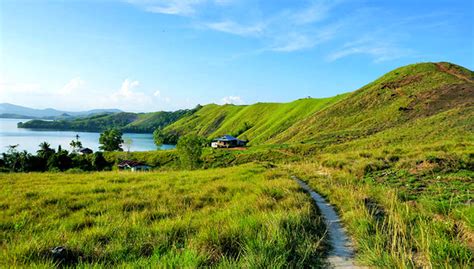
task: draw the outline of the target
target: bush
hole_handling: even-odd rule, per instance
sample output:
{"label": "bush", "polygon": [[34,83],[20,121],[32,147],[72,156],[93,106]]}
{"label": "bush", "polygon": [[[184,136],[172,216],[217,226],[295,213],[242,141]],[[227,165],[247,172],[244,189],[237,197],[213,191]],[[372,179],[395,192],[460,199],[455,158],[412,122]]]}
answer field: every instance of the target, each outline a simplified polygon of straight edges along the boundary
{"label": "bush", "polygon": [[181,137],[178,142],[177,147],[178,154],[180,161],[181,165],[185,168],[191,169],[195,169],[199,168],[201,164],[202,146],[203,142],[202,138],[201,138],[196,135],[187,135]]}

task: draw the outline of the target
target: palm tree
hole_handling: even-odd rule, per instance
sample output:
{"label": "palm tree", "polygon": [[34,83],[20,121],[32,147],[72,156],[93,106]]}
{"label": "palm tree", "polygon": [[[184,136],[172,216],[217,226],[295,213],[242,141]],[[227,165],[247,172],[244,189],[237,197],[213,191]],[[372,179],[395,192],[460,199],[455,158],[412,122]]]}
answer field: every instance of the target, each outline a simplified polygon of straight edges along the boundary
{"label": "palm tree", "polygon": [[48,158],[54,153],[54,149],[50,148],[50,144],[45,141],[39,144],[40,149],[37,151],[37,155],[42,158],[44,159]]}
{"label": "palm tree", "polygon": [[82,148],[82,144],[79,140],[80,137],[77,133],[76,136],[76,140],[72,140],[70,143],[71,148],[72,146],[73,152],[78,152],[76,151]]}
{"label": "palm tree", "polygon": [[70,143],[70,145],[72,148],[74,152],[75,152],[81,148],[82,148],[82,143],[80,141],[76,140],[72,140]]}

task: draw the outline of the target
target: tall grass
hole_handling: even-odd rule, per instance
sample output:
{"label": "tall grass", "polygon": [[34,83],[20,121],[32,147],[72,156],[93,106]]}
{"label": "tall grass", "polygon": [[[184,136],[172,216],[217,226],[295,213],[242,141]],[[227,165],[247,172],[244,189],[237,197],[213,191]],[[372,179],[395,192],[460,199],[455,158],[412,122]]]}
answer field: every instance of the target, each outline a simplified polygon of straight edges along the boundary
{"label": "tall grass", "polygon": [[466,222],[456,219],[449,215],[434,214],[428,205],[415,200],[402,200],[397,189],[384,184],[368,184],[352,173],[339,168],[328,168],[314,162],[290,164],[285,167],[300,177],[307,180],[310,186],[327,197],[327,199],[339,209],[342,219],[356,243],[358,253],[357,258],[360,263],[383,268],[443,267],[472,268],[473,254],[469,248],[472,238],[472,231]]}
{"label": "tall grass", "polygon": [[[75,174],[60,173],[0,174],[0,199],[1,214],[0,223],[1,250],[0,255],[0,267],[50,267],[56,265],[84,267],[94,266],[191,267],[222,267],[269,268],[322,266],[325,253],[324,225],[311,201],[286,174],[256,165],[247,165],[239,167],[189,172],[160,172],[146,173],[106,172]],[[53,255],[51,249],[62,245],[66,250],[59,258]]]}

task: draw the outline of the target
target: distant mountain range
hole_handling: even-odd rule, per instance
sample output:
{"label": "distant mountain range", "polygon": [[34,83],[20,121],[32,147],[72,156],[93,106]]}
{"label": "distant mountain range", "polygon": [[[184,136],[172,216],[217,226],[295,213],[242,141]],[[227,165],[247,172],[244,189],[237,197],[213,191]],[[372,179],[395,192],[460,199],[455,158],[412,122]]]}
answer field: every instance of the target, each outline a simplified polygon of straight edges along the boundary
{"label": "distant mountain range", "polygon": [[0,103],[0,118],[21,118],[44,119],[64,119],[78,117],[89,116],[99,114],[114,113],[123,112],[118,109],[97,109],[85,111],[75,112],[63,111],[50,108],[44,109],[37,109],[16,105],[8,103]]}

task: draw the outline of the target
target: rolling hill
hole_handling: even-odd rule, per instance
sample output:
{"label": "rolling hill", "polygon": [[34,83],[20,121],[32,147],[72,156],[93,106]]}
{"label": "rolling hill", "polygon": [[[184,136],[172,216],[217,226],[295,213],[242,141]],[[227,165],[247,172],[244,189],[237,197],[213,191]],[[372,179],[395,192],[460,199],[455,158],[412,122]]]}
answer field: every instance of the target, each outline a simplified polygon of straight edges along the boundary
{"label": "rolling hill", "polygon": [[213,104],[205,106],[195,113],[185,117],[168,126],[164,130],[164,134],[176,134],[181,135],[189,133],[193,133],[210,138],[225,134],[231,134],[240,138],[250,140],[251,144],[261,144],[271,139],[278,134],[284,131],[299,121],[326,107],[332,105],[342,98],[346,95],[340,95],[335,97],[322,99],[315,99],[311,98],[301,99],[288,103],[259,103],[245,106],[227,105],[220,106]]}
{"label": "rolling hill", "polygon": [[[474,72],[452,63],[440,63],[420,63],[401,67],[388,73],[356,91],[328,98],[317,99],[309,98],[300,99],[289,103],[258,103],[250,105],[222,105],[210,104],[190,110],[182,110],[174,112],[134,113],[118,113],[110,115],[98,115],[82,119],[47,122],[43,121],[33,121],[21,124],[20,127],[71,130],[101,131],[107,128],[116,127],[129,132],[152,132],[156,128],[162,128],[168,144],[175,142],[180,135],[192,133],[211,139],[224,134],[230,134],[249,141],[249,145],[272,144],[318,144],[325,146],[338,144],[372,137],[382,137],[386,133],[402,133],[408,128],[410,132],[405,132],[414,142],[417,138],[413,134],[439,139],[435,134],[472,131],[473,122],[474,86]],[[446,128],[446,132],[437,132],[432,128],[433,122]]]}
{"label": "rolling hill", "polygon": [[464,130],[473,126],[474,82],[474,72],[450,63],[420,63],[399,68],[390,72],[371,83],[353,92],[325,99],[301,99],[287,104],[262,103],[246,106],[223,105],[225,106],[209,105],[205,106],[195,114],[184,117],[165,128],[163,132],[177,134],[194,133],[211,138],[228,133],[250,140],[250,144],[319,143],[326,145],[345,142],[363,138],[392,129],[400,131],[404,128],[417,129],[417,125],[425,126],[423,135],[433,134],[430,127],[433,120],[449,129],[455,130],[455,126]]}
{"label": "rolling hill", "polygon": [[[385,75],[373,82],[350,94],[343,100],[332,106],[318,112],[299,122],[274,139],[271,143],[294,142],[320,142],[326,140],[346,141],[355,139],[387,130],[391,128],[407,126],[415,122],[421,122],[440,113],[457,110],[464,114],[472,114],[472,106],[474,102],[474,73],[462,67],[448,63],[420,63],[399,68]],[[457,120],[454,116],[445,120]]]}

